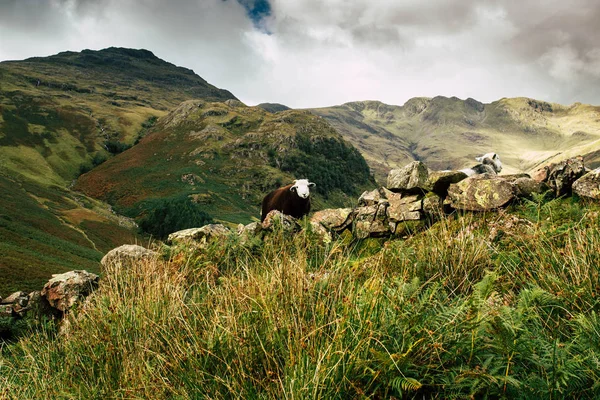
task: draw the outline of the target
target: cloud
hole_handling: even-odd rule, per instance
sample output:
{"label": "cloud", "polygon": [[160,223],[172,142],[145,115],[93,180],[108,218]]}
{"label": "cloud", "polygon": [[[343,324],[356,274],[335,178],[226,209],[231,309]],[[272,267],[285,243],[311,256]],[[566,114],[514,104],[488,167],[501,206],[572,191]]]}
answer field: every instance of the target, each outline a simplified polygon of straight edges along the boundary
{"label": "cloud", "polygon": [[504,97],[525,96],[563,103],[578,101],[600,104],[600,31],[596,26],[600,16],[600,7],[595,0],[562,0],[505,2],[498,0],[404,0],[171,0],[6,0],[0,3],[0,59],[15,59],[53,54],[65,50],[97,49],[112,46],[147,48],[163,59],[192,69],[213,84],[230,90],[243,101],[252,104],[265,101],[280,102],[293,107],[323,106],[364,99],[376,99],[400,105],[410,97],[443,95],[474,98],[488,102]]}

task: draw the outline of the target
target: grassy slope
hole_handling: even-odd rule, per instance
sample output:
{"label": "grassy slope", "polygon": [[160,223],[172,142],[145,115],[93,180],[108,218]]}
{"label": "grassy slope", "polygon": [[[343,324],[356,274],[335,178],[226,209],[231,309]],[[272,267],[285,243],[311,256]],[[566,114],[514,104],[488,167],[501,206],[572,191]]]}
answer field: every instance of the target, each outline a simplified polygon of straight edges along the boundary
{"label": "grassy slope", "polygon": [[[336,132],[324,121],[306,112],[290,111],[272,114],[257,107],[246,107],[241,104],[209,103],[201,101],[189,101],[181,105],[169,115],[163,118],[152,132],[137,145],[80,177],[75,187],[90,196],[108,201],[135,216],[144,211],[144,200],[188,193],[212,216],[220,220],[236,223],[247,223],[260,216],[260,203],[264,194],[297,178],[308,178],[317,182],[317,192],[312,206],[316,209],[352,201],[348,195],[355,197],[361,189],[370,184],[367,164],[352,164],[352,158],[337,158],[331,153],[316,155],[314,164],[306,165],[306,152],[299,148],[298,135],[306,138],[309,143],[320,143],[324,140],[330,140],[349,150]],[[318,191],[325,189],[327,175],[335,174],[336,168],[341,166],[353,178],[348,188],[341,186],[336,190],[327,193],[328,197],[321,196]],[[306,175],[294,177],[294,172],[306,171]],[[363,161],[356,152],[357,162]]]}
{"label": "grassy slope", "polygon": [[229,92],[215,88],[189,70],[175,66],[159,59],[148,51],[112,48],[99,51],[66,52],[50,57],[0,63],[0,197],[0,214],[4,216],[2,221],[0,261],[0,297],[12,290],[38,290],[51,274],[71,269],[95,269],[101,253],[116,245],[135,240],[134,225],[117,220],[102,204],[69,191],[68,187],[83,165],[90,169],[93,157],[111,157],[105,149],[105,142],[132,144],[144,130],[144,124],[153,118],[165,115],[167,110],[188,99],[202,97],[218,100],[234,98]]}
{"label": "grassy slope", "polygon": [[598,204],[586,206],[570,198],[560,200],[527,202],[502,213],[453,216],[403,240],[354,242],[343,237],[327,246],[318,245],[309,235],[276,235],[262,243],[220,243],[200,251],[184,247],[171,249],[168,257],[123,268],[118,265],[110,267],[98,291],[58,338],[45,331],[30,335],[3,349],[0,360],[0,396],[7,398],[203,398],[209,392],[211,398],[429,398],[592,399],[600,397],[600,327],[598,294],[600,242]]}
{"label": "grassy slope", "polygon": [[[543,164],[571,156],[583,155],[600,149],[600,107],[578,104],[567,106],[546,103],[524,98],[505,98],[489,104],[483,104],[471,99],[446,98],[441,96],[433,98],[415,98],[400,106],[387,105],[376,101],[353,102],[339,106],[310,110],[325,118],[349,141],[359,148],[380,181],[384,180],[389,169],[401,166],[418,158],[434,169],[464,168],[475,164],[474,157],[492,151],[499,153],[508,173],[530,171]],[[599,158],[595,155],[587,160],[594,166]]]}

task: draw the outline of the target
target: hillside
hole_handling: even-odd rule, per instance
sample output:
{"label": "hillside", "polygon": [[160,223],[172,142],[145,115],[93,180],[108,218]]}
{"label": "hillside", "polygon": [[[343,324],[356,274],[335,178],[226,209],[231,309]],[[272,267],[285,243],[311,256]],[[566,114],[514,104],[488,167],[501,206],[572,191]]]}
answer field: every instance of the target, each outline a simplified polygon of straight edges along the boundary
{"label": "hillside", "polygon": [[314,109],[310,111],[328,120],[345,138],[359,149],[381,182],[391,168],[400,167],[413,160],[422,160],[434,169],[456,169],[468,167],[476,163],[474,157],[492,151],[499,154],[505,166],[504,173],[529,172],[543,164],[582,154],[590,154],[585,163],[595,167],[600,160],[599,154],[592,152],[600,150],[600,107],[577,103],[567,106],[524,98],[505,98],[485,105],[473,99],[462,100],[455,97],[449,98],[440,96],[432,98],[412,98],[402,106],[389,105],[376,101],[351,102],[340,106]]}
{"label": "hillside", "polygon": [[214,87],[193,72],[161,60],[148,51],[118,48],[110,48],[98,51],[66,52],[47,57],[0,63],[0,296],[16,290],[33,290],[45,282],[51,274],[73,269],[85,268],[94,271],[102,253],[118,244],[142,239],[136,237],[137,227],[132,222],[117,216],[106,205],[71,191],[70,184],[80,173],[90,169],[135,143],[162,116],[182,101],[193,98],[205,98],[213,100],[236,99],[231,93]]}
{"label": "hillside", "polygon": [[454,215],[433,225],[429,230],[390,240],[370,239],[358,242],[346,234],[325,246],[308,233],[293,235],[276,232],[261,241],[220,240],[208,246],[182,245],[161,249],[162,255],[130,264],[108,263],[98,289],[76,313],[70,313],[59,335],[51,324],[0,348],[0,392],[3,398],[204,398],[208,392],[213,398],[410,399],[597,399],[600,395],[600,325],[598,297],[600,241],[598,204],[587,204],[572,198],[550,200],[539,198],[498,213]]}
{"label": "hillside", "polygon": [[325,121],[305,111],[285,111],[273,114],[258,107],[247,107],[238,101],[212,102],[194,100],[183,103],[168,115],[160,119],[157,124],[139,144],[81,176],[74,187],[92,197],[107,201],[129,216],[136,217],[146,215],[158,200],[184,194],[214,218],[235,223],[247,223],[260,215],[260,202],[266,193],[297,178],[307,178],[317,183],[312,206],[316,209],[331,205],[342,205],[364,188],[372,185],[369,169],[362,156],[350,145]]}

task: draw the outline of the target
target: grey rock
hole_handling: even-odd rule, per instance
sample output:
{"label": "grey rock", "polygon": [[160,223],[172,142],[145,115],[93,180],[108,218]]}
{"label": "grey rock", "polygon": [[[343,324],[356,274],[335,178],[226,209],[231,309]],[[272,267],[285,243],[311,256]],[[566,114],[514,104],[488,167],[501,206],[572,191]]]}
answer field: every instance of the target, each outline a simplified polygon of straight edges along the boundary
{"label": "grey rock", "polygon": [[482,175],[475,175],[455,184],[450,185],[448,192],[448,199],[452,207],[459,210],[478,211],[487,211],[497,209],[506,205],[515,199],[515,190],[513,184],[500,177],[493,175],[484,174]]}
{"label": "grey rock", "polygon": [[527,198],[531,197],[534,194],[541,194],[549,189],[547,185],[543,182],[539,182],[531,178],[525,177],[521,177],[514,180],[513,183],[516,190],[516,194],[518,197]]}
{"label": "grey rock", "polygon": [[449,186],[454,183],[457,183],[467,178],[467,175],[461,171],[448,170],[446,171],[429,171],[428,179],[425,184],[424,189],[435,193],[442,198],[446,196]]}
{"label": "grey rock", "polygon": [[200,244],[205,244],[213,241],[227,238],[228,236],[232,234],[231,230],[221,224],[209,224],[199,228],[192,228],[179,231],[170,234],[167,239],[167,243],[171,244],[180,243],[187,243],[194,242]]}
{"label": "grey rock", "polygon": [[101,260],[101,264],[105,269],[110,264],[120,263],[122,264],[126,264],[137,261],[141,259],[151,259],[157,257],[158,253],[138,245],[122,245],[108,252]]}
{"label": "grey rock", "polygon": [[420,161],[415,161],[399,169],[394,169],[389,172],[386,185],[387,189],[395,192],[412,193],[418,193],[423,191],[427,184],[428,176],[428,168]]}
{"label": "grey rock", "polygon": [[574,182],[572,188],[573,188],[573,192],[582,197],[596,200],[600,200],[600,167],[586,174]]}
{"label": "grey rock", "polygon": [[391,222],[395,222],[411,220],[417,220],[421,218],[421,212],[423,205],[422,200],[422,196],[418,195],[413,195],[409,196],[405,196],[398,198],[389,199],[389,205],[386,211],[387,216]]}
{"label": "grey rock", "polygon": [[350,208],[339,208],[337,209],[327,209],[315,212],[311,218],[311,222],[317,223],[323,226],[325,229],[336,232],[340,232],[348,228],[352,225],[353,220],[356,213]]}
{"label": "grey rock", "polygon": [[299,232],[301,229],[300,225],[297,220],[293,217],[285,214],[277,210],[271,210],[267,215],[262,223],[262,229],[266,231],[272,231],[280,227],[284,232],[288,232],[292,233]]}
{"label": "grey rock", "polygon": [[78,304],[98,287],[99,279],[98,275],[82,270],[76,270],[61,274],[55,274],[46,284],[41,292],[41,296],[45,298],[51,306],[63,312],[67,311]]}

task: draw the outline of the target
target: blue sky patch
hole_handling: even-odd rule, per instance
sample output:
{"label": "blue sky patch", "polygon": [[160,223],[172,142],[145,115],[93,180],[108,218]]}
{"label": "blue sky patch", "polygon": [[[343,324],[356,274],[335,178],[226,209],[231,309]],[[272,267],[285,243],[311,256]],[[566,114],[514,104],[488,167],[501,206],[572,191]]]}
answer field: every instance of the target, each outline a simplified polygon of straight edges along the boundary
{"label": "blue sky patch", "polygon": [[237,0],[246,10],[248,16],[252,21],[256,28],[269,33],[262,22],[264,18],[271,15],[271,6],[269,0]]}

